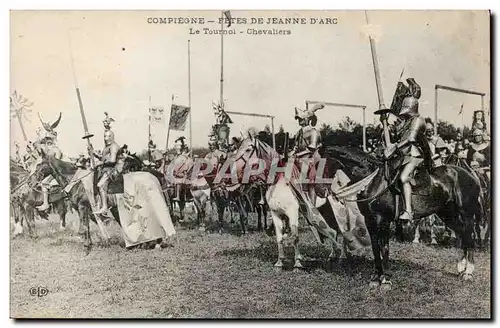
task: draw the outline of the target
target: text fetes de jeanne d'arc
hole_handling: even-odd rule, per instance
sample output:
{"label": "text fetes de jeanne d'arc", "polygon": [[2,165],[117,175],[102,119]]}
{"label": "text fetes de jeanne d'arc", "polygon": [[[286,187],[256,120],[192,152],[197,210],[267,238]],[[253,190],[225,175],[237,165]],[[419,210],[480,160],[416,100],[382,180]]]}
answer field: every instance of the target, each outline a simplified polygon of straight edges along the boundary
{"label": "text fetes de jeanne d'arc", "polygon": [[147,17],[147,22],[150,24],[178,24],[197,25],[212,24],[214,23],[219,24],[223,23],[234,25],[243,25],[247,24],[264,25],[303,25],[307,24],[314,25],[316,24],[321,25],[334,25],[338,24],[338,18],[334,17],[255,17],[234,17],[230,19],[220,17],[220,18],[214,20],[203,17]]}

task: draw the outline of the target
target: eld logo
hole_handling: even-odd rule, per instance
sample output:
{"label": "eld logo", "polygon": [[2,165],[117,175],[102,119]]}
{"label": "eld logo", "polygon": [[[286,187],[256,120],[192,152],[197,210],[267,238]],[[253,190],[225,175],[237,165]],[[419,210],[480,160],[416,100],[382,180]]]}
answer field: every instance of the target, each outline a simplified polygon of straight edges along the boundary
{"label": "eld logo", "polygon": [[30,295],[33,296],[43,297],[48,295],[48,289],[44,287],[31,287],[29,291]]}

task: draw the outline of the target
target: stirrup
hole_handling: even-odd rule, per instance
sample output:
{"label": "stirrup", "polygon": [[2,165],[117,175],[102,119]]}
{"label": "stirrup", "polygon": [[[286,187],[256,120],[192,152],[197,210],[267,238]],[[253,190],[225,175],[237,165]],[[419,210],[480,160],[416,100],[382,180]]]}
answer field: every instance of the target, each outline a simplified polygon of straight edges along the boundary
{"label": "stirrup", "polygon": [[399,216],[399,220],[408,222],[408,223],[412,224],[413,222],[413,215],[409,212],[406,210]]}

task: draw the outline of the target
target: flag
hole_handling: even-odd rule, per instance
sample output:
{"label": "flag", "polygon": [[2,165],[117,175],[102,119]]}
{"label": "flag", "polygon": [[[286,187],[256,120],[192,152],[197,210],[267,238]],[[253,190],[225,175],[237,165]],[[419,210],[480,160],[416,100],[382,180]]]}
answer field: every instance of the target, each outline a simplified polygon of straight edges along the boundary
{"label": "flag", "polygon": [[459,115],[462,114],[463,110],[463,106],[464,106],[462,102],[461,107],[459,113]]}
{"label": "flag", "polygon": [[171,111],[169,127],[169,129],[173,130],[184,131],[189,113],[190,113],[190,108],[186,106],[176,105],[172,104]]}
{"label": "flag", "polygon": [[164,107],[162,106],[156,106],[149,108],[149,116],[151,124],[160,124],[164,122]]}
{"label": "flag", "polygon": [[228,20],[228,24],[227,27],[229,28],[231,25],[231,18],[232,20],[231,14],[229,10],[225,11],[223,13],[227,20]]}
{"label": "flag", "polygon": [[403,100],[408,93],[409,92],[409,88],[403,83],[402,82],[398,82],[393,98],[390,108],[392,113],[395,115],[399,115],[399,114]]}

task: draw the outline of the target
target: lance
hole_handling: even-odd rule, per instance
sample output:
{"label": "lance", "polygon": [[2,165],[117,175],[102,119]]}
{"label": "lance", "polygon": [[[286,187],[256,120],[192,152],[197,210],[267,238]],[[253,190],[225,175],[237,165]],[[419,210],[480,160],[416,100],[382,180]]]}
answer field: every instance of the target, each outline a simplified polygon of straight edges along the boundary
{"label": "lance", "polygon": [[[84,130],[84,136],[81,138],[87,140],[88,149],[90,160],[91,168],[94,169],[95,168],[94,153],[92,145],[90,140],[94,135],[89,133],[88,128],[87,122],[83,106],[80,90],[77,83],[76,75],[74,65],[74,60],[72,51],[70,30],[68,32],[69,48],[70,53],[71,65],[72,73],[80,111],[83,126]],[[106,242],[109,240],[110,236],[99,215],[94,214],[97,223],[100,230],[101,234]],[[93,197],[89,197],[92,209],[93,211],[96,206],[96,202]]]}
{"label": "lance", "polygon": [[[375,115],[381,115],[381,121],[383,125],[385,142],[386,146],[390,144],[390,136],[387,124],[387,116],[390,111],[386,106],[384,102],[383,93],[381,83],[380,72],[379,68],[375,42],[371,36],[370,31],[368,31],[368,34],[371,51],[372,59],[373,63],[374,73],[379,105],[379,110],[375,111]],[[369,28],[369,24],[367,12],[365,10],[365,16],[367,25]]]}
{"label": "lance", "polygon": [[81,138],[87,140],[88,149],[90,160],[91,168],[94,168],[95,166],[93,147],[90,140],[94,135],[89,133],[87,122],[83,106],[80,89],[79,89],[76,77],[73,54],[72,50],[71,41],[71,36],[69,30],[68,32],[69,48],[70,54],[72,74],[78,102],[81,117],[84,130],[84,136]]}

